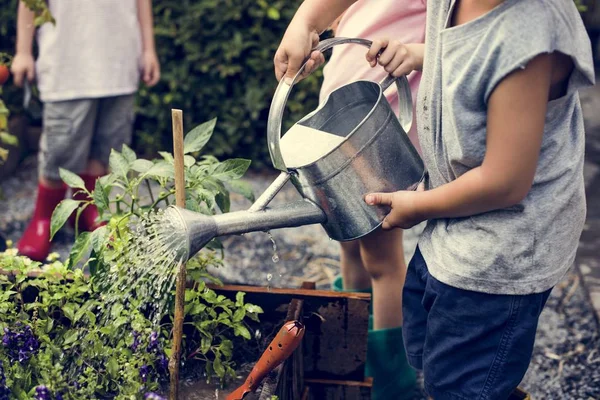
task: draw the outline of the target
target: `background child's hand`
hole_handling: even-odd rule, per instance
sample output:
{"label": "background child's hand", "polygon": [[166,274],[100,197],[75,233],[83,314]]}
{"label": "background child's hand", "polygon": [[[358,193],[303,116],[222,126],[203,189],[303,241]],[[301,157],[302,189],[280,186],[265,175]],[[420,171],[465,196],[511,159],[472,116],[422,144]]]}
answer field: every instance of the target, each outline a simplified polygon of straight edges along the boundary
{"label": "background child's hand", "polygon": [[142,55],[142,78],[145,84],[150,87],[155,85],[159,81],[160,77],[160,66],[157,55],[155,51],[145,51]]}
{"label": "background child's hand", "polygon": [[400,191],[392,193],[374,193],[368,194],[365,198],[365,202],[370,205],[386,205],[392,208],[390,212],[383,221],[382,228],[386,230],[394,228],[399,228],[408,229],[420,223],[425,219],[419,211],[416,199],[419,192],[424,190],[423,184],[420,184],[417,191]]}
{"label": "background child's hand", "polygon": [[276,53],[274,59],[275,74],[278,81],[285,77],[287,82],[288,78],[291,81],[302,65],[304,61],[310,54],[311,58],[307,63],[306,67],[300,77],[302,79],[307,76],[320,65],[325,62],[323,54],[317,51],[310,52],[319,42],[319,36],[317,30],[312,30],[307,26],[293,21],[287,29]]}
{"label": "background child's hand", "polygon": [[27,54],[17,53],[13,59],[11,66],[11,71],[13,75],[13,80],[16,86],[22,87],[26,78],[29,82],[33,81],[35,76],[35,62],[33,57],[31,53]]}
{"label": "background child's hand", "polygon": [[366,55],[366,59],[370,63],[371,67],[375,67],[378,63],[383,66],[386,72],[396,77],[406,75],[415,70],[421,70],[423,63],[423,53],[424,49],[422,44],[404,44],[396,40],[391,40],[387,39],[382,39],[374,40],[369,50]]}

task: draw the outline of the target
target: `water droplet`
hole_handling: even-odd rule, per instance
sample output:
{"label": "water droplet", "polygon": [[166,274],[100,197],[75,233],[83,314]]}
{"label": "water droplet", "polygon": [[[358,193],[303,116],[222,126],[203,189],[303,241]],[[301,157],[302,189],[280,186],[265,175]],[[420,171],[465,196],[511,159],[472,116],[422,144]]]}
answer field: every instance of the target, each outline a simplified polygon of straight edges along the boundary
{"label": "water droplet", "polygon": [[279,261],[279,257],[278,254],[275,253],[274,255],[273,253],[272,260],[275,264],[276,263]]}
{"label": "water droplet", "polygon": [[268,279],[266,280],[270,282],[271,281],[273,277],[271,273],[268,273],[266,278]]}

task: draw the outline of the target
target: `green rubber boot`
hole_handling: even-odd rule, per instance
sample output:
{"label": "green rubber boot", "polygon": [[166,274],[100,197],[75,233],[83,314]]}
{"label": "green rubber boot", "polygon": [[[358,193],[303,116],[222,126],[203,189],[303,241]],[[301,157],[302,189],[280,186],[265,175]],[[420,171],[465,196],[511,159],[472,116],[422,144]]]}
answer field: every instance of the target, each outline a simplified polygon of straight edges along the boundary
{"label": "green rubber boot", "polygon": [[365,375],[373,378],[372,399],[377,400],[391,399],[398,400],[407,400],[413,398],[416,385],[416,372],[408,363],[403,343],[402,332],[401,327],[388,329],[370,330],[368,334],[367,353],[367,359],[365,371]]}
{"label": "green rubber boot", "polygon": [[[332,284],[333,291],[340,292],[345,292],[343,291],[349,292],[368,293],[372,295],[372,288],[360,290],[348,290],[344,289],[343,284],[343,280],[341,276],[335,278]],[[369,315],[368,328],[371,332],[373,326],[372,303],[369,306]]]}
{"label": "green rubber boot", "polygon": [[[373,377],[372,400],[392,399],[397,400],[404,400],[413,398],[416,382],[416,372],[408,363],[404,348],[401,327],[389,329],[373,330],[373,322],[372,307],[369,306],[369,329],[367,343],[367,359],[365,367],[365,377]],[[350,291],[343,288],[343,281],[341,275],[334,280],[332,287],[335,292]],[[355,292],[372,293],[371,289],[351,291]]]}

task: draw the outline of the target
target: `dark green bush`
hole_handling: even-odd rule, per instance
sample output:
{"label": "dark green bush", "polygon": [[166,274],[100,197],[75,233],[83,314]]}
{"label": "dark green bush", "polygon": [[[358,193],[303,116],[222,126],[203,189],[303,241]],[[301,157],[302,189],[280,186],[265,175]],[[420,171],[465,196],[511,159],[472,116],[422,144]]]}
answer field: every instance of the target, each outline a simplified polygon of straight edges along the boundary
{"label": "dark green bush", "polygon": [[[134,146],[139,153],[154,153],[157,149],[171,149],[171,127],[170,108],[179,108],[184,111],[185,125],[189,127],[216,117],[219,121],[208,152],[220,156],[244,156],[258,161],[268,159],[266,140],[267,116],[272,96],[277,83],[274,77],[272,59],[283,33],[301,0],[154,0],[154,8],[157,49],[161,63],[162,80],[155,88],[142,87],[139,93]],[[316,106],[320,80],[317,75],[299,85],[290,98],[286,121],[295,121]],[[0,10],[0,51],[14,52],[17,0],[5,0]],[[12,88],[5,91],[5,98],[12,112],[19,112],[22,101],[21,92]]]}

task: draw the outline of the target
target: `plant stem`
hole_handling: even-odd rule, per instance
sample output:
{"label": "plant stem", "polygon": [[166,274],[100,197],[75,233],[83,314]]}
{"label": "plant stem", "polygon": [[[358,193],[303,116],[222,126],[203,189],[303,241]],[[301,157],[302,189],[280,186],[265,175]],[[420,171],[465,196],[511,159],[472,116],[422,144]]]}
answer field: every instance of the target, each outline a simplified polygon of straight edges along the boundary
{"label": "plant stem", "polygon": [[165,194],[160,196],[151,204],[150,208],[155,208],[161,201],[166,200],[167,204],[169,204],[167,198],[176,192],[172,189],[171,189]]}
{"label": "plant stem", "polygon": [[148,179],[144,179],[147,189],[149,193],[150,198],[153,204],[155,201],[154,196],[151,188],[150,183]]}

